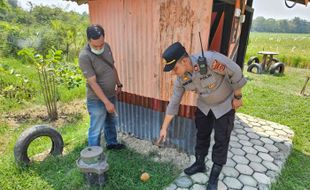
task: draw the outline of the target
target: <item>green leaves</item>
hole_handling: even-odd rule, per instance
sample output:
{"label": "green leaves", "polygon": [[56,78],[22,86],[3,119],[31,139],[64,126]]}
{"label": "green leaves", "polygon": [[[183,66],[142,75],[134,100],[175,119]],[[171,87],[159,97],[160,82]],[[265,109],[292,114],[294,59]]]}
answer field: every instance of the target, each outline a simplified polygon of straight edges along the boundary
{"label": "green leaves", "polygon": [[58,83],[66,86],[68,90],[69,89],[73,89],[80,86],[82,82],[82,75],[80,70],[77,64],[68,62],[64,62],[66,63],[59,64],[55,66],[55,70],[57,77],[57,81]]}
{"label": "green leaves", "polygon": [[29,100],[35,95],[36,91],[32,83],[30,83],[28,78],[14,69],[9,66],[10,65],[4,64],[0,64],[0,77],[1,75],[0,84],[0,97],[11,99],[15,99],[18,103],[21,103],[25,101],[25,100]]}
{"label": "green leaves", "polygon": [[15,56],[18,51],[25,47],[34,48],[41,54],[46,55],[52,46],[63,51],[67,61],[71,61],[78,56],[79,51],[86,42],[86,37],[85,30],[89,23],[88,15],[83,15],[73,12],[67,12],[59,8],[54,8],[46,6],[31,6],[30,11],[26,11],[19,7],[15,7],[7,3],[7,1],[0,1],[0,53],[5,56]]}

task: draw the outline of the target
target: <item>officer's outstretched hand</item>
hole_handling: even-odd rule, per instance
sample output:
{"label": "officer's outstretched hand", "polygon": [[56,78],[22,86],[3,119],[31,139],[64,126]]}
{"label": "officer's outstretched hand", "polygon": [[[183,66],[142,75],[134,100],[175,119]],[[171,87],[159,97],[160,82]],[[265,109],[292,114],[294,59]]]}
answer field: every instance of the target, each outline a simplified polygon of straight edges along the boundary
{"label": "officer's outstretched hand", "polygon": [[242,106],[243,104],[242,99],[239,100],[234,98],[232,101],[232,108],[236,110]]}
{"label": "officer's outstretched hand", "polygon": [[160,135],[158,140],[157,143],[158,144],[162,143],[160,142],[165,142],[166,141],[167,131],[166,129],[161,129],[160,131]]}

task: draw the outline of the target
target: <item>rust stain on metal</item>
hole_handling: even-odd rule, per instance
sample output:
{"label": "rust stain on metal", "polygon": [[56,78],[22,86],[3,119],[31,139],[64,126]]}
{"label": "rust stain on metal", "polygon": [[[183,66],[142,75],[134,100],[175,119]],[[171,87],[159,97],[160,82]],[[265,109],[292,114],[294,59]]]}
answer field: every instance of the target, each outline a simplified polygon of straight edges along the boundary
{"label": "rust stain on metal", "polygon": [[[198,34],[199,30],[202,34],[204,48],[207,49],[212,8],[212,0],[197,0],[193,1],[187,0],[93,0],[88,2],[90,11],[90,18],[92,23],[98,23],[102,25],[106,32],[106,41],[110,43],[116,62],[116,66],[119,71],[120,76],[124,84],[124,91],[135,94],[158,99],[168,101],[172,93],[172,89],[174,78],[171,74],[162,72],[163,66],[161,62],[161,54],[167,46],[176,41],[182,42],[185,46],[189,53],[196,53],[200,52]],[[181,104],[190,105],[195,105],[195,95],[192,93],[186,93]]]}

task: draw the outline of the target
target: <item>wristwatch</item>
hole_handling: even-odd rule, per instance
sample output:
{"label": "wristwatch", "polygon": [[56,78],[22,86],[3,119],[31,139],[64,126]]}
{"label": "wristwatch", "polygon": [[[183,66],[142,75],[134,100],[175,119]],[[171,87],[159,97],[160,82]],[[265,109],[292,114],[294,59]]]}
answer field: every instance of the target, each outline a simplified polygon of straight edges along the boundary
{"label": "wristwatch", "polygon": [[119,88],[122,88],[123,86],[124,85],[120,84],[116,86]]}
{"label": "wristwatch", "polygon": [[242,94],[238,95],[234,95],[234,98],[238,100],[242,99]]}

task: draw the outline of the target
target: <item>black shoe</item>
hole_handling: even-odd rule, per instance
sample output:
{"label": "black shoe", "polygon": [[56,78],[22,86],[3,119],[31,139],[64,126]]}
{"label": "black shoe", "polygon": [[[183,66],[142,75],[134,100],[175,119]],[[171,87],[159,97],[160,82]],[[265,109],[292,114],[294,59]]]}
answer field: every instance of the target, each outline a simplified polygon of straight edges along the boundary
{"label": "black shoe", "polygon": [[192,175],[197,173],[200,172],[205,172],[206,170],[205,161],[204,163],[205,156],[196,155],[196,160],[194,164],[193,164],[189,167],[184,170],[184,173],[188,175]]}
{"label": "black shoe", "polygon": [[123,144],[117,143],[119,144],[111,144],[106,146],[108,150],[114,150],[112,149],[117,150],[124,149],[127,147]]}
{"label": "black shoe", "polygon": [[196,162],[194,164],[184,170],[184,173],[188,175],[192,175],[197,173],[200,172],[205,172],[206,170],[205,164],[203,163],[204,164],[200,164]]}
{"label": "black shoe", "polygon": [[208,183],[207,190],[217,190],[218,184],[218,178],[222,169],[222,166],[217,164],[213,164],[212,169],[210,175],[209,181]]}
{"label": "black shoe", "polygon": [[213,184],[208,183],[207,190],[217,190],[218,186],[218,180],[215,180],[217,181]]}

